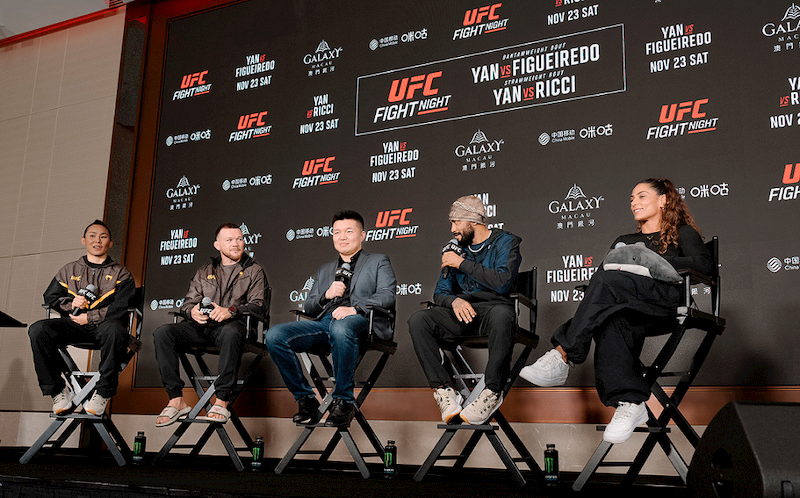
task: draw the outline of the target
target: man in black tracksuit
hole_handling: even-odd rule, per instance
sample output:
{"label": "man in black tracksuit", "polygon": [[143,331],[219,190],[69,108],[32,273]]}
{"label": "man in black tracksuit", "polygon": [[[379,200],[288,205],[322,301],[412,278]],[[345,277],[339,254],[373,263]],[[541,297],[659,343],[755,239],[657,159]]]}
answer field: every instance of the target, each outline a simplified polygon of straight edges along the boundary
{"label": "man in black tracksuit", "polygon": [[[102,415],[109,399],[116,393],[120,365],[126,355],[129,342],[129,333],[123,319],[135,289],[134,280],[127,269],[106,255],[113,245],[109,228],[101,220],[96,220],[85,229],[81,242],[86,247],[87,255],[62,267],[53,279],[44,294],[45,303],[61,314],[61,318],[40,320],[30,327],[29,332],[35,367],[42,393],[53,397],[53,412],[59,414],[71,411],[74,394],[62,375],[66,366],[58,351],[58,347],[65,344],[80,342],[99,342],[101,346],[100,376],[94,395],[84,406],[86,412],[96,415]],[[86,291],[89,285],[95,286],[93,292]]]}
{"label": "man in black tracksuit", "polygon": [[[161,427],[173,424],[191,410],[182,397],[184,383],[180,377],[178,353],[184,347],[194,345],[215,345],[220,347],[219,375],[215,383],[216,402],[206,417],[212,421],[226,422],[230,415],[228,408],[230,393],[235,384],[247,332],[242,314],[249,311],[263,316],[266,312],[265,296],[268,283],[264,270],[244,250],[243,234],[238,226],[232,223],[226,223],[217,228],[214,245],[221,255],[198,269],[190,284],[186,297],[180,311],[185,320],[179,323],[162,325],[154,331],[155,353],[164,386],[170,399],[168,404],[157,417],[156,426]],[[202,306],[203,298],[210,298],[209,306]]]}

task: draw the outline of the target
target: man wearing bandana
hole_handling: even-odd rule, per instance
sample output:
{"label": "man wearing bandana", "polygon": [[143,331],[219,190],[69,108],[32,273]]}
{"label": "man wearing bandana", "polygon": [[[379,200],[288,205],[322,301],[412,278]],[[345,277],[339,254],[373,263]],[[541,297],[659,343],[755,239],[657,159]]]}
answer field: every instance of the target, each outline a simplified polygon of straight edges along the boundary
{"label": "man wearing bandana", "polygon": [[[442,254],[442,272],[434,292],[434,307],[414,313],[408,321],[409,329],[418,358],[442,413],[442,420],[448,424],[458,415],[465,423],[476,425],[485,423],[501,405],[503,385],[509,373],[516,330],[516,314],[510,294],[518,273],[521,257],[519,249],[520,237],[499,229],[489,229],[486,225],[485,209],[481,200],[473,196],[464,196],[454,202],[449,212],[451,232],[463,250],[461,255],[454,251],[447,251]],[[462,408],[463,399],[456,389],[454,382],[442,364],[439,344],[441,340],[463,335],[475,335],[488,336],[488,359],[485,371],[486,387],[474,401]]]}

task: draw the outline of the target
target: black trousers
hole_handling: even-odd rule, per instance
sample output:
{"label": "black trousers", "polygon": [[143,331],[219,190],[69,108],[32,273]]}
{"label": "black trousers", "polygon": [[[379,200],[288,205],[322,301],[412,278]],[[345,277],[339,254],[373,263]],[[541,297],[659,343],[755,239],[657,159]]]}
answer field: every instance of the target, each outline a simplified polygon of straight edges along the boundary
{"label": "black trousers", "polygon": [[220,348],[218,371],[218,377],[215,383],[216,396],[219,400],[228,401],[230,393],[236,381],[245,342],[246,330],[244,323],[236,321],[216,326],[202,326],[190,321],[184,321],[179,323],[167,324],[158,327],[154,332],[155,353],[164,386],[170,399],[182,396],[184,384],[179,371],[179,353],[186,350],[189,346],[216,346]]}
{"label": "black trousers", "polygon": [[106,320],[97,325],[78,325],[68,318],[38,320],[29,329],[29,333],[35,368],[42,394],[52,396],[63,390],[66,384],[62,372],[66,371],[67,367],[58,351],[59,347],[75,343],[93,342],[99,344],[101,356],[99,367],[100,377],[97,384],[96,393],[108,399],[116,393],[121,363],[125,360],[130,337],[125,323],[120,320]]}
{"label": "black trousers", "polygon": [[583,363],[589,354],[592,338],[595,342],[595,371],[596,387],[602,402],[607,406],[614,406],[620,402],[643,402],[648,400],[650,395],[649,386],[643,381],[639,363],[639,358],[645,337],[669,332],[674,323],[674,315],[682,297],[681,287],[623,271],[599,271],[593,275],[574,317],[556,330],[551,341],[555,347],[559,345],[566,351],[569,360],[577,364]]}
{"label": "black trousers", "polygon": [[479,302],[471,303],[478,316],[467,326],[458,320],[451,308],[437,306],[414,313],[408,320],[409,330],[417,356],[431,387],[436,388],[442,386],[454,387],[454,383],[442,362],[439,340],[467,335],[488,336],[488,359],[485,371],[486,386],[496,392],[502,392],[506,380],[509,374],[511,356],[515,342],[516,328],[516,314],[512,305],[502,302]]}

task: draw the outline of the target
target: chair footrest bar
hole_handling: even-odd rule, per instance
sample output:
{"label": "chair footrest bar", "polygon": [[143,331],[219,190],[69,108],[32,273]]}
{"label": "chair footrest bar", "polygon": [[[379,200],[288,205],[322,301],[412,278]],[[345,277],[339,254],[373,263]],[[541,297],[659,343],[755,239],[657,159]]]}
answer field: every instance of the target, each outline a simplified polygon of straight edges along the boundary
{"label": "chair footrest bar", "polygon": [[438,424],[437,428],[441,429],[452,430],[467,430],[490,431],[494,431],[498,429],[498,426],[489,425],[489,424],[478,425],[456,424]]}
{"label": "chair footrest bar", "polygon": [[[668,427],[659,428],[657,427],[638,427],[634,429],[634,432],[641,433],[670,433],[671,429]],[[597,431],[605,431],[606,427],[605,425],[599,425],[595,427]]]}
{"label": "chair footrest bar", "polygon": [[620,461],[615,461],[609,462],[603,461],[598,464],[598,467],[630,467],[634,465],[634,462]]}

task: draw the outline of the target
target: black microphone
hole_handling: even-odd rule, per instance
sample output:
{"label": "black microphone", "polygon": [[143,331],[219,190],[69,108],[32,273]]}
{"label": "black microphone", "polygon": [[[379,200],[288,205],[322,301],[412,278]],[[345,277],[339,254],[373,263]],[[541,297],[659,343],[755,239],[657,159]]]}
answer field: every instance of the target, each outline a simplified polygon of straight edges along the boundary
{"label": "black microphone", "polygon": [[[464,250],[459,244],[457,239],[453,238],[444,246],[442,250],[442,254],[449,252],[454,252],[459,256],[463,256]],[[451,267],[447,266],[442,269],[442,278],[447,279],[449,275],[449,268]]]}
{"label": "black microphone", "polygon": [[213,307],[211,304],[212,300],[208,297],[204,297],[198,309],[199,312],[204,315],[211,315],[209,314],[213,311]]}
{"label": "black microphone", "polygon": [[340,281],[344,283],[346,287],[349,287],[353,274],[350,263],[346,262],[342,262],[344,263],[336,270],[335,275],[335,281]]}
{"label": "black microphone", "polygon": [[[97,290],[96,285],[90,284],[83,289],[79,290],[78,296],[83,296],[88,300],[90,304],[98,298],[96,294]],[[84,311],[82,308],[74,308],[72,312],[72,316],[77,316]]]}

